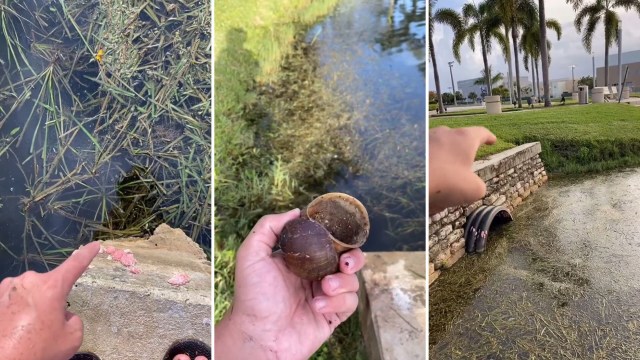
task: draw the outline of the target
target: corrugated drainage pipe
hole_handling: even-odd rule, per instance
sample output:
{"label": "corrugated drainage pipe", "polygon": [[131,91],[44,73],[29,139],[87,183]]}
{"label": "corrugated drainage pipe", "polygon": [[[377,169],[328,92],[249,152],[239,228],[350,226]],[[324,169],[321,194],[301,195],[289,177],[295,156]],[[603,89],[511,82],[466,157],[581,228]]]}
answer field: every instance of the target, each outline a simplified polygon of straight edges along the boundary
{"label": "corrugated drainage pipe", "polygon": [[471,254],[475,252],[480,253],[485,251],[489,231],[494,220],[499,221],[498,224],[502,224],[512,221],[513,217],[507,208],[503,206],[480,206],[467,217],[464,234],[465,240],[465,247],[466,253]]}

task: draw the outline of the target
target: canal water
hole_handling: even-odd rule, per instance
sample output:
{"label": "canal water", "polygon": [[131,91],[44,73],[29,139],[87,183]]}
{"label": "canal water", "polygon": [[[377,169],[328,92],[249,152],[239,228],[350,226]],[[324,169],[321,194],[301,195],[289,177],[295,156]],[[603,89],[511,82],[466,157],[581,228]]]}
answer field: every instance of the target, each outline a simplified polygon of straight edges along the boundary
{"label": "canal water", "polygon": [[450,270],[442,274],[430,289],[429,314],[430,359],[639,359],[640,355],[640,223],[640,170],[629,170],[617,173],[577,179],[553,180],[515,211],[515,221],[490,236],[488,250],[480,256],[465,256]]}
{"label": "canal water", "polygon": [[343,170],[325,190],[350,193],[362,200],[369,211],[372,227],[368,242],[362,248],[367,251],[425,250],[425,136],[426,128],[425,75],[425,35],[426,1],[343,0],[326,20],[310,29],[306,41],[313,43],[319,55],[319,72],[327,86],[336,92],[353,114],[354,123],[360,143],[357,171]]}

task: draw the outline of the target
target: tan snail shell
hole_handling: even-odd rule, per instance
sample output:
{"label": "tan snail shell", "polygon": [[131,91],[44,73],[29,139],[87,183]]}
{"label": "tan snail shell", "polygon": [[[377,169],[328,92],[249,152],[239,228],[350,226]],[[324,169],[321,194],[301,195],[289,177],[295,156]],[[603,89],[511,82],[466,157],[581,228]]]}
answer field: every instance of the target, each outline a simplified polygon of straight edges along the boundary
{"label": "tan snail shell", "polygon": [[346,251],[362,246],[366,241],[369,233],[370,225],[367,211],[360,201],[349,195],[341,193],[328,193],[316,198],[302,210],[300,218],[288,222],[284,227],[279,238],[279,244],[284,256],[284,260],[290,270],[301,278],[309,280],[321,280],[324,276],[338,272],[339,255]]}

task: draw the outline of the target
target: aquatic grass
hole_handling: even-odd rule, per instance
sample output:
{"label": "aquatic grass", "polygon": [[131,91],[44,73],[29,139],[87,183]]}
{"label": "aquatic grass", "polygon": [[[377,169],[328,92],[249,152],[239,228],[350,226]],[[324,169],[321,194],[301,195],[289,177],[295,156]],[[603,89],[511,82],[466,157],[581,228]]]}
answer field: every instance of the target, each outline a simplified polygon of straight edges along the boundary
{"label": "aquatic grass", "polygon": [[[32,245],[23,244],[23,251],[33,250],[44,255],[50,248],[40,248],[43,240],[53,248],[64,246],[65,241],[73,245],[96,236],[140,235],[150,232],[162,220],[183,229],[204,247],[210,246],[210,157],[201,155],[211,152],[210,86],[209,1],[188,1],[179,3],[105,0],[100,2],[59,1],[43,4],[36,1],[0,4],[1,37],[0,45],[0,150],[10,156],[0,162],[15,161],[11,167],[23,176],[26,187],[18,209],[25,217],[24,236]],[[147,194],[117,196],[118,183],[136,168],[143,168],[143,178],[128,184]],[[44,224],[55,220],[65,225],[55,231],[47,228]],[[100,47],[106,51],[102,61],[95,60],[95,55]],[[3,44],[8,51],[2,54]]]}
{"label": "aquatic grass", "polygon": [[[518,210],[519,221],[491,235],[490,248],[482,255],[467,256],[444,274],[430,289],[430,358],[456,359],[481,357],[554,359],[561,355],[568,358],[609,358],[632,359],[639,352],[637,331],[638,303],[633,287],[616,277],[615,271],[606,279],[599,279],[602,257],[601,251],[617,257],[619,245],[601,246],[611,241],[607,239],[595,246],[599,255],[583,250],[592,248],[590,242],[607,235],[598,233],[585,241],[584,234],[592,232],[593,219],[582,219],[587,225],[573,225],[580,216],[557,208],[559,202],[564,203],[564,192],[555,192],[535,199]],[[570,226],[564,231],[558,231],[558,215]],[[567,249],[567,244],[578,244],[580,249],[576,252]],[[573,228],[577,229],[573,236],[567,236]],[[619,286],[609,286],[620,281],[624,282]],[[554,214],[540,219],[540,214]],[[609,183],[600,190],[607,192]],[[616,212],[613,218],[618,218],[620,214]],[[607,268],[608,259],[602,265]]]}

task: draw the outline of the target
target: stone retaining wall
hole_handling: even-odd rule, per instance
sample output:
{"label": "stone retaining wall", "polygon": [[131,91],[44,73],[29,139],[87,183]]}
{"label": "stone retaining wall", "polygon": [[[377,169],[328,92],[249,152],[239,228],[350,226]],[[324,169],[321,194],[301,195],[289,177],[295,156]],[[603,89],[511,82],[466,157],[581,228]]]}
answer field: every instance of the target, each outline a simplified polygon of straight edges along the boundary
{"label": "stone retaining wall", "polygon": [[449,208],[430,217],[429,224],[429,284],[433,283],[443,269],[448,269],[465,254],[464,228],[467,216],[481,205],[504,205],[512,212],[525,199],[537,190],[548,178],[539,154],[542,150],[539,142],[522,145],[492,156],[485,160],[476,161],[473,168],[477,175],[484,180],[487,186],[487,194],[483,199],[464,207]]}

